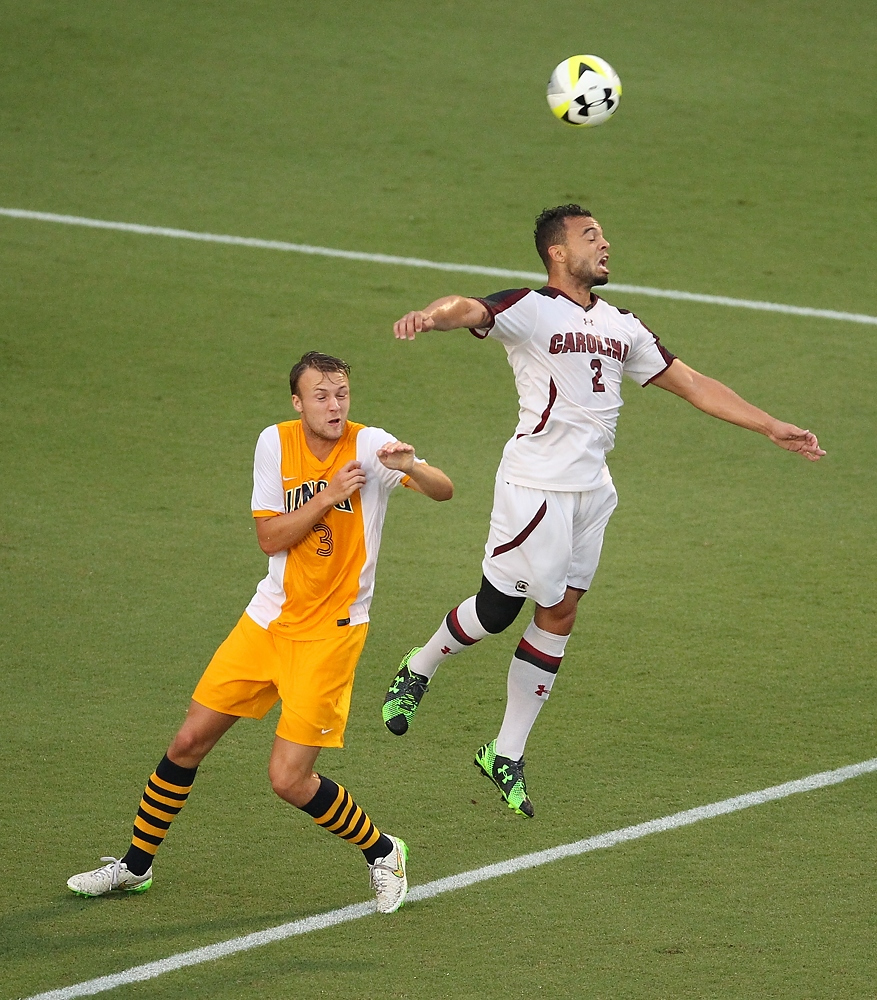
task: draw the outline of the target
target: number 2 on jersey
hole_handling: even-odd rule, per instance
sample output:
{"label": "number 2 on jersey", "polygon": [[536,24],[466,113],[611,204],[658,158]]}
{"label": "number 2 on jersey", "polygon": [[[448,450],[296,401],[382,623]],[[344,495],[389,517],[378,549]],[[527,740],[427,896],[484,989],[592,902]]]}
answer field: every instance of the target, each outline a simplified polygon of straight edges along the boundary
{"label": "number 2 on jersey", "polygon": [[602,375],[602,363],[599,359],[595,358],[590,362],[590,367],[595,373],[592,379],[593,392],[605,392],[606,390],[605,384],[601,381]]}

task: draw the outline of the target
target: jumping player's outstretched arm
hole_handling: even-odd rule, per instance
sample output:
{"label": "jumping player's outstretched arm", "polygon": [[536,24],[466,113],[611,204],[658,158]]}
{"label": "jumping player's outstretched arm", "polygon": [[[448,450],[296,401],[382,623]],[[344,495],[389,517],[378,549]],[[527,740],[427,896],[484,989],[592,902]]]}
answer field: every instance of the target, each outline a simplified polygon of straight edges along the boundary
{"label": "jumping player's outstretched arm", "polygon": [[725,385],[694,370],[676,358],[666,370],[652,380],[654,384],[683,398],[697,408],[720,419],[763,434],[779,447],[799,454],[811,461],[816,461],[827,453],[819,447],[815,434],[791,424],[780,421],[746,401]]}
{"label": "jumping player's outstretched arm", "polygon": [[414,339],[417,333],[434,330],[445,331],[461,328],[478,328],[490,323],[490,315],[486,307],[476,299],[455,295],[438,299],[423,309],[409,312],[394,324],[394,334],[397,339]]}

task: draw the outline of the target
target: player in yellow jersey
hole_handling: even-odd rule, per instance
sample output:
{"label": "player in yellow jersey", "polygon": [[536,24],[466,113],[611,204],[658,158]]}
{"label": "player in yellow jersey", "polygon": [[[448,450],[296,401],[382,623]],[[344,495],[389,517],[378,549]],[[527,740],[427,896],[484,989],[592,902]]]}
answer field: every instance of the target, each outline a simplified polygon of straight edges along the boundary
{"label": "player in yellow jersey", "polygon": [[122,858],[105,857],[103,867],[71,877],[66,885],[80,896],[98,896],[113,890],[144,892],[152,883],[154,856],[192,788],[198,765],[239,717],[261,718],[280,699],[282,707],[269,763],[269,778],[276,794],[311,816],[317,824],[358,846],[366,858],[379,912],[392,913],[402,905],[407,891],[407,847],[401,839],[382,833],[342,786],[313,770],[322,747],[342,747],[356,665],[365,641],[382,527],[390,491],[400,483],[435,500],[451,499],[454,485],[442,471],[415,457],[414,448],[382,430],[349,421],[349,366],[339,359],[311,351],[290,372],[291,401],[301,417],[263,430],[256,447],[252,506],[260,546],[269,557],[269,569],[241,619],[217,651],[197,685],[186,718],[145,788],[135,820],[131,846]]}

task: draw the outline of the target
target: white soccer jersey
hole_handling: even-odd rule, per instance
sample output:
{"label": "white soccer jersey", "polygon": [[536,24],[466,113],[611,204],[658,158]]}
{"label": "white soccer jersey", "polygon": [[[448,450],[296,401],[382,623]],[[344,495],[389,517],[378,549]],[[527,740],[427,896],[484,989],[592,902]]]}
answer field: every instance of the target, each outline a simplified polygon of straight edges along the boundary
{"label": "white soccer jersey", "polygon": [[479,299],[491,314],[488,326],[470,331],[478,338],[495,337],[506,349],[519,395],[519,420],[515,433],[504,448],[502,467],[504,479],[517,485],[543,490],[587,491],[612,481],[604,458],[614,445],[616,422],[622,402],[621,391],[622,374],[644,385],[665,370],[674,358],[634,313],[613,306],[593,294],[590,306],[583,307],[558,290],[549,286],[536,290],[524,288],[504,291]]}

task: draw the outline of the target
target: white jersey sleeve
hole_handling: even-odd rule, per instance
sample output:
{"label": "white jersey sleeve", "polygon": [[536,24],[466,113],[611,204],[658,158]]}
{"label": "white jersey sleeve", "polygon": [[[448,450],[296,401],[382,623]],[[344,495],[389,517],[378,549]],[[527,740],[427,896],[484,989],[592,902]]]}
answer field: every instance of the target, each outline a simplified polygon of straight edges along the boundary
{"label": "white jersey sleeve", "polygon": [[368,620],[368,610],[374,588],[376,565],[389,494],[406,476],[401,471],[388,469],[376,455],[378,449],[396,440],[392,435],[380,428],[365,426],[357,433],[356,454],[366,475],[366,482],[360,493],[366,556],[360,575],[359,588],[356,601],[350,608],[351,624]]}
{"label": "white jersey sleeve", "polygon": [[480,340],[489,335],[507,346],[513,346],[525,343],[532,338],[536,328],[538,319],[539,301],[538,297],[530,294],[530,288],[504,290],[478,300],[488,311],[490,319],[485,327],[470,330]]}
{"label": "white jersey sleeve", "polygon": [[272,512],[281,514],[286,512],[286,499],[281,476],[281,448],[279,431],[276,423],[262,431],[257,442],[255,451],[253,477],[254,483],[251,505],[253,512]]}
{"label": "white jersey sleeve", "polygon": [[623,373],[643,387],[667,369],[674,358],[660,343],[656,335],[632,313],[624,313],[630,325],[631,335],[631,348],[623,364]]}
{"label": "white jersey sleeve", "polygon": [[362,464],[367,477],[375,477],[386,491],[390,491],[398,485],[406,475],[400,471],[389,469],[377,457],[376,452],[385,445],[397,441],[395,437],[381,428],[366,426],[359,433],[357,440],[357,458]]}

